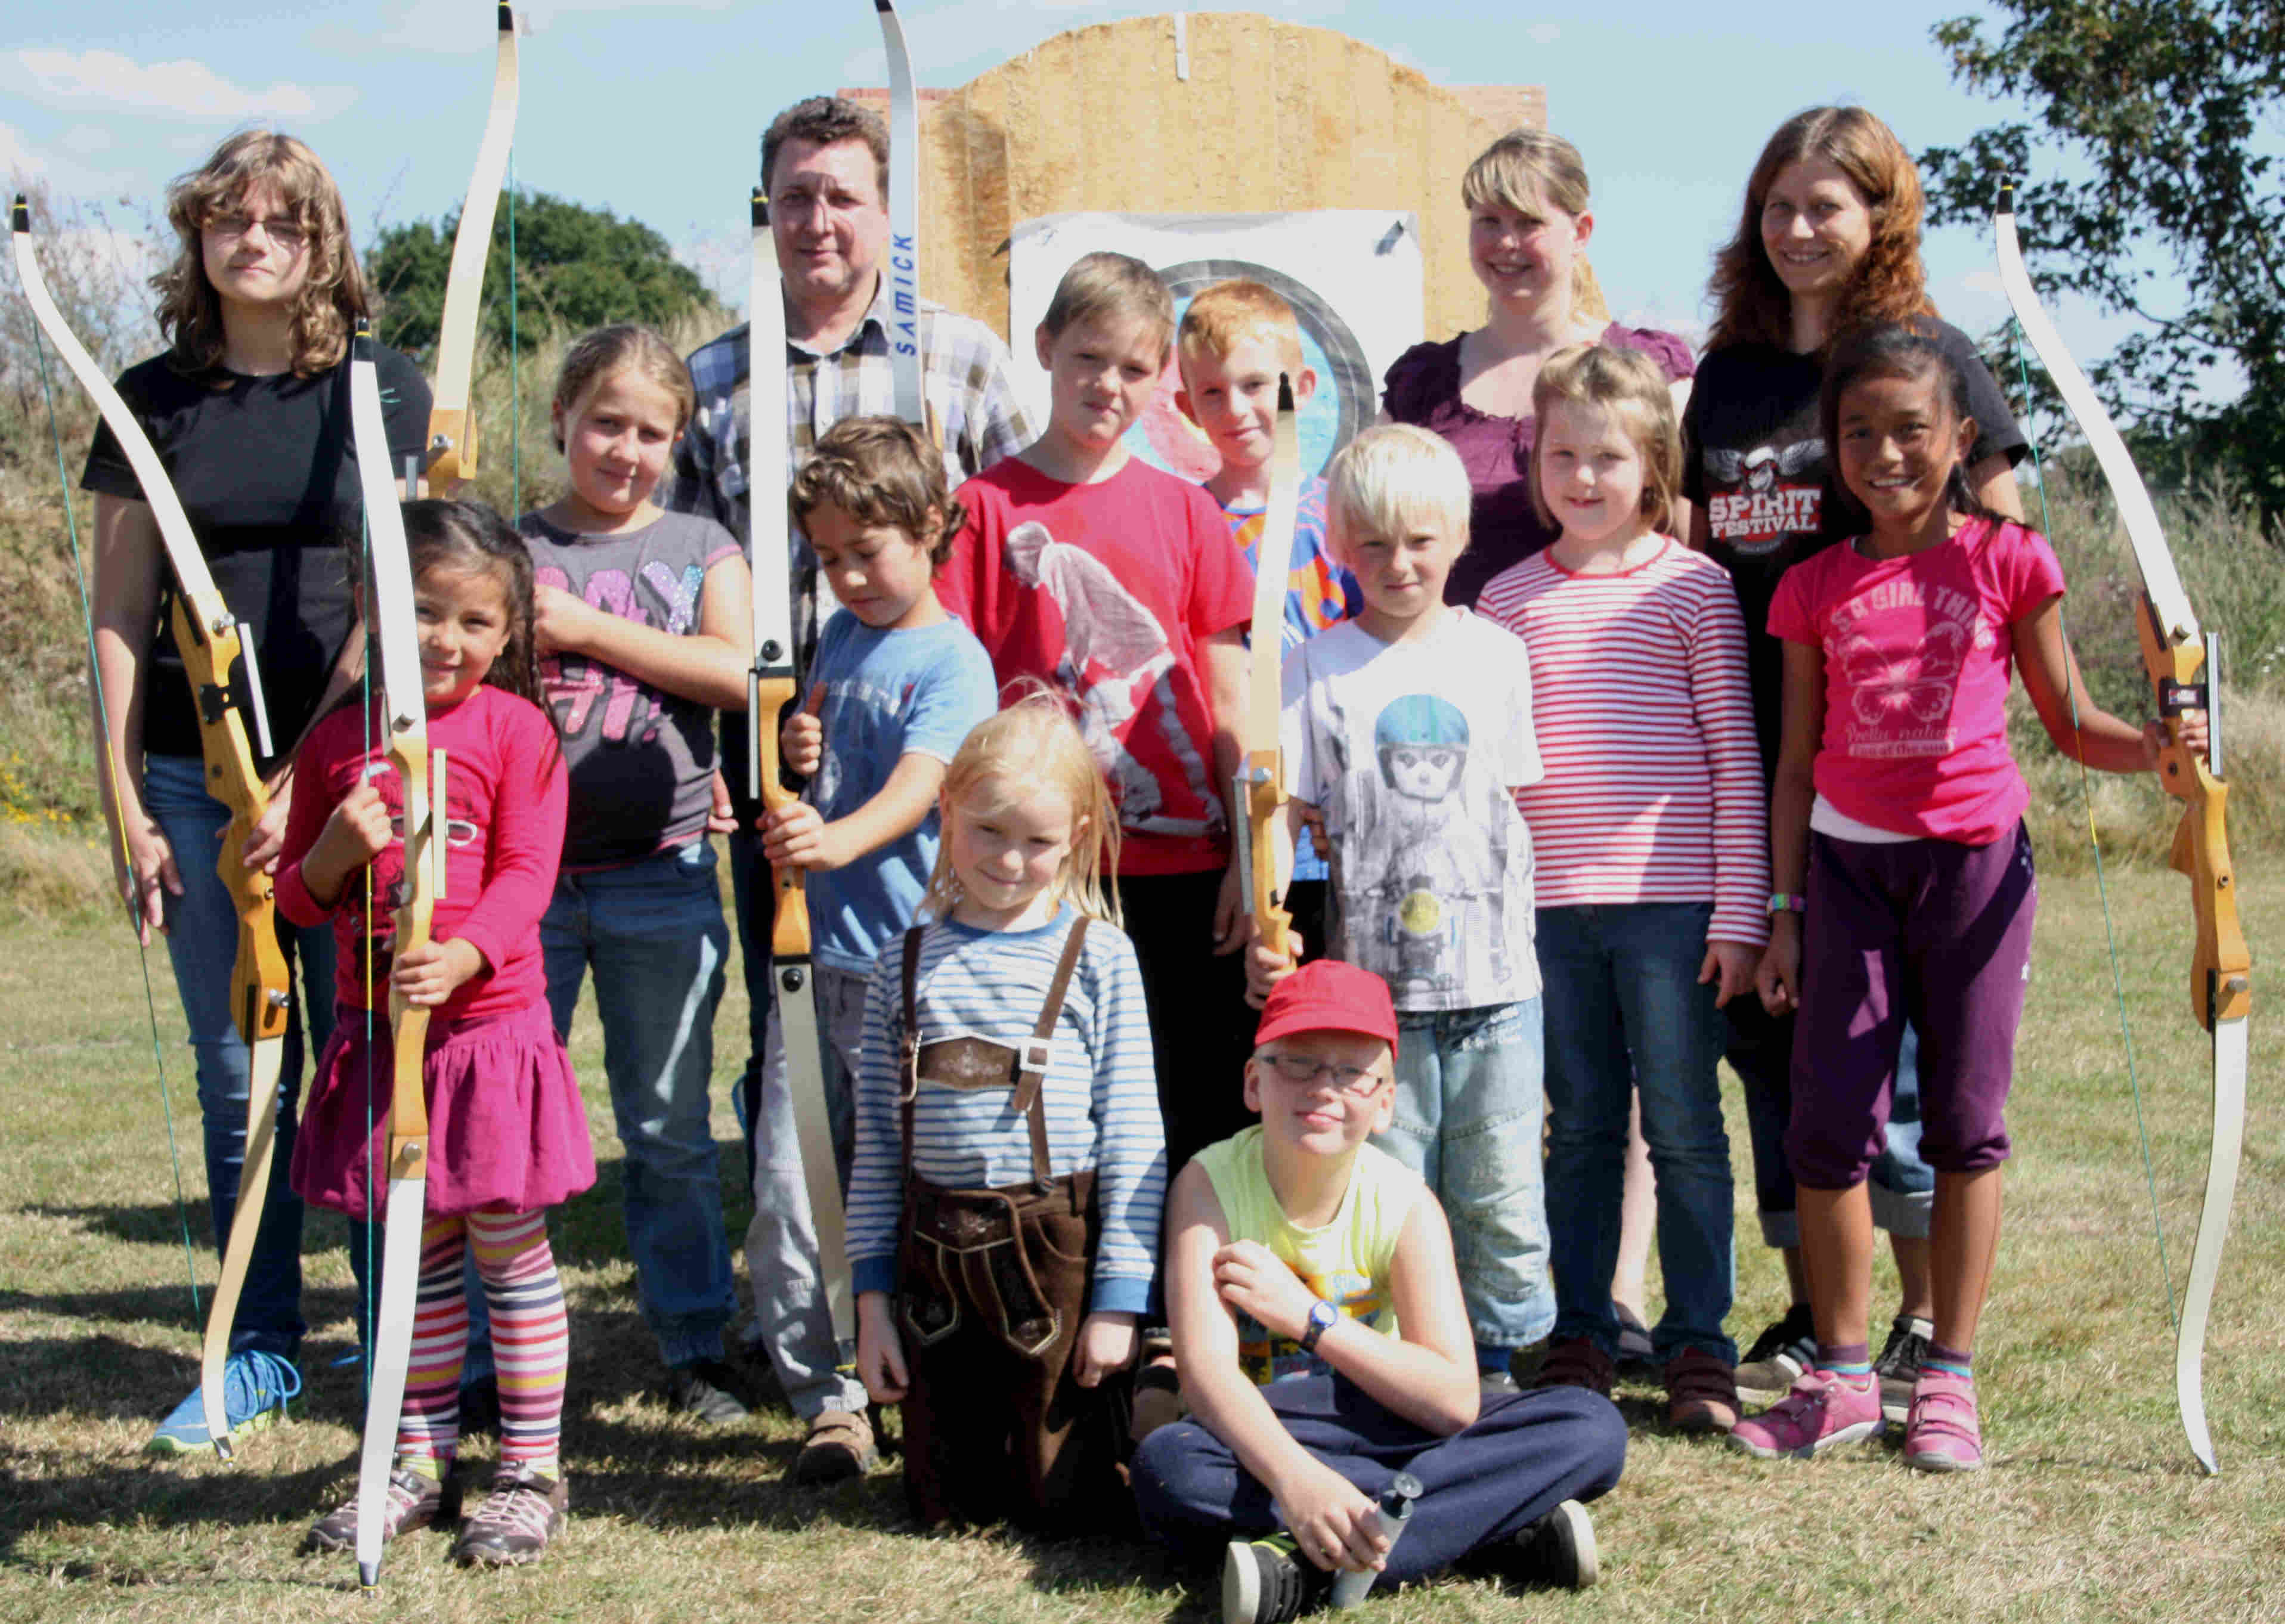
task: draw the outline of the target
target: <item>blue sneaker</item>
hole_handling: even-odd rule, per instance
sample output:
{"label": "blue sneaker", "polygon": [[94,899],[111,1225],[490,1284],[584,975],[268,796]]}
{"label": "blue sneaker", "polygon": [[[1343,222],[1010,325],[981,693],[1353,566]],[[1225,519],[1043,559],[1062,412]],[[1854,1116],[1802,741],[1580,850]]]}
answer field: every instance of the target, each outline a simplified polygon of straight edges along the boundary
{"label": "blue sneaker", "polygon": [[[285,1357],[258,1349],[243,1349],[230,1353],[224,1368],[224,1408],[232,1441],[271,1425],[288,1413],[289,1402],[302,1393],[302,1381],[294,1364]],[[146,1454],[176,1455],[210,1450],[213,1446],[205,1422],[200,1390],[195,1387],[160,1426],[146,1447]]]}

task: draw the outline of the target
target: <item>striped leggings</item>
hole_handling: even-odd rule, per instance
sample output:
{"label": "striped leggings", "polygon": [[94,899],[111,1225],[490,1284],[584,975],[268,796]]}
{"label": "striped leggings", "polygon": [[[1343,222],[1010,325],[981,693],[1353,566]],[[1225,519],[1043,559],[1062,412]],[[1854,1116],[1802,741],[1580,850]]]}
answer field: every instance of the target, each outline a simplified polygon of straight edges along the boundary
{"label": "striped leggings", "polygon": [[425,1226],[408,1378],[397,1440],[397,1455],[449,1460],[456,1451],[459,1432],[459,1389],[469,1323],[463,1284],[465,1249],[472,1243],[490,1314],[500,1405],[500,1460],[503,1464],[528,1463],[554,1471],[560,1450],[561,1420],[568,1362],[568,1323],[560,1277],[551,1251],[544,1211],[522,1213],[476,1212],[430,1220]]}

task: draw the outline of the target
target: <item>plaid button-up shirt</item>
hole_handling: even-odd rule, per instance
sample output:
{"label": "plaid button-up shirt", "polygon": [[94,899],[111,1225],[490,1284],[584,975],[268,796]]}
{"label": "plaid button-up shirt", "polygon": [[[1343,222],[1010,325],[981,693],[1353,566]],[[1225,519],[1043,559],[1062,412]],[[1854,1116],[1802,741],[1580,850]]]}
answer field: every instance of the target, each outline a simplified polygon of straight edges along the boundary
{"label": "plaid button-up shirt", "polygon": [[[934,427],[940,432],[948,489],[1023,448],[1036,434],[1014,388],[1011,356],[986,326],[923,298],[920,303],[923,392]],[[742,324],[697,349],[687,358],[697,396],[696,411],[655,498],[665,508],[711,517],[744,542],[749,541],[750,410],[748,325]],[[788,403],[788,475],[805,462],[820,436],[844,417],[894,413],[894,378],[889,333],[894,303],[888,277],[881,276],[873,304],[836,349],[821,352],[788,339],[784,375]],[[804,537],[796,533],[784,567],[791,570],[797,663],[805,671],[821,620],[835,608]],[[743,717],[725,715],[725,769],[738,801],[745,800]]]}

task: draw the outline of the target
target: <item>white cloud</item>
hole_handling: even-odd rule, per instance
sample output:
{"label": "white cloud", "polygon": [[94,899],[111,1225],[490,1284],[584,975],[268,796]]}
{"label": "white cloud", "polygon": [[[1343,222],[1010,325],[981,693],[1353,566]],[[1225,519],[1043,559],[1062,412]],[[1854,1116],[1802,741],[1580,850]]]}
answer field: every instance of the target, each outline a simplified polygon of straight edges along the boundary
{"label": "white cloud", "polygon": [[1562,31],[1559,25],[1549,21],[1528,25],[1524,31],[1527,37],[1535,43],[1542,45],[1551,45],[1559,39]]}
{"label": "white cloud", "polygon": [[306,87],[279,80],[259,90],[236,85],[203,63],[187,59],[145,65],[114,51],[93,50],[80,53],[46,48],[24,48],[12,52],[15,65],[31,78],[34,98],[56,106],[91,106],[113,112],[171,114],[224,120],[274,117],[311,118],[341,110],[355,99],[355,90],[346,86]]}

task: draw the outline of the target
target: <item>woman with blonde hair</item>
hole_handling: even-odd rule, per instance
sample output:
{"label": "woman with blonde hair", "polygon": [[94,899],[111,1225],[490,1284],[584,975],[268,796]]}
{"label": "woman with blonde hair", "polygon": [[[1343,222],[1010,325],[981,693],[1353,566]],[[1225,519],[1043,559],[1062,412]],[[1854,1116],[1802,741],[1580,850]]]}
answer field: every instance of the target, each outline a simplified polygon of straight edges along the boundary
{"label": "woman with blonde hair", "polygon": [[[1966,385],[1977,437],[1962,467],[1976,500],[2008,518],[2022,516],[2012,467],[2027,446],[2005,399],[1967,335],[1936,317],[1920,255],[1922,192],[1910,153],[1883,122],[1862,107],[1817,107],[1793,116],[1771,136],[1750,174],[1736,235],[1718,252],[1709,289],[1717,316],[1683,423],[1683,491],[1696,509],[1689,540],[1729,571],[1746,618],[1750,690],[1766,782],[1778,765],[1784,645],[1767,630],[1770,605],[1783,572],[1841,537],[1831,501],[1832,455],[1818,420],[1826,357],[1848,333],[1901,322],[1935,343]],[[1788,1081],[1794,1016],[1768,1016],[1755,999],[1730,1000],[1727,1057],[1744,1082],[1763,1241],[1785,1254],[1793,1305],[1750,1345],[1737,1373],[1740,1398],[1763,1403],[1779,1400],[1815,1352],[1793,1181],[1782,1143],[1793,1097]],[[1908,1028],[1885,1150],[1872,1169],[1873,1216],[1890,1233],[1902,1284],[1900,1307],[1877,1364],[1890,1417],[1900,1422],[1934,1322],[1928,1248],[1934,1175],[1920,1156],[1915,1040]],[[1801,898],[1771,898],[1771,909],[1800,910]]]}
{"label": "woman with blonde hair", "polygon": [[1446,584],[1446,601],[1469,607],[1493,576],[1549,546],[1558,532],[1534,507],[1528,467],[1535,427],[1531,399],[1540,367],[1554,352],[1578,342],[1597,342],[1649,353],[1681,397],[1693,368],[1687,341],[1673,333],[1627,327],[1610,320],[1583,254],[1595,225],[1584,164],[1572,143],[1543,131],[1519,129],[1500,138],[1476,159],[1463,179],[1462,197],[1470,216],[1470,263],[1489,299],[1486,324],[1445,341],[1417,344],[1392,365],[1384,381],[1384,417],[1431,429],[1450,442],[1466,467],[1473,493],[1469,549],[1456,563]]}
{"label": "woman with blonde hair", "polygon": [[[361,531],[362,512],[346,381],[353,324],[370,310],[337,187],[315,153],[294,137],[257,129],[237,134],[169,190],[168,216],[179,251],[153,281],[167,349],[122,373],[117,386],[166,464],[215,580],[257,665],[273,752],[255,762],[270,789],[269,809],[238,859],[255,868],[275,862],[293,796],[293,753],[305,732],[358,677],[363,648],[345,545]],[[98,429],[82,481],[96,499],[94,656],[103,703],[100,788],[114,828],[121,886],[144,936],[164,933],[195,1056],[211,1208],[218,1246],[226,1245],[245,1149],[251,1067],[230,1007],[238,914],[214,862],[231,812],[207,791],[197,703],[166,625],[174,585],[149,498],[107,427]],[[334,949],[328,930],[280,926],[280,945],[302,971],[303,1008],[286,1039],[271,1180],[234,1325],[225,1380],[226,1420],[233,1435],[274,1422],[299,1387],[301,1204],[288,1186],[302,1054],[322,1045],[334,1023]],[[420,454],[425,440],[430,393],[410,360],[383,349],[377,357],[394,464]],[[157,1430],[153,1450],[182,1453],[211,1444],[195,1390]]]}

